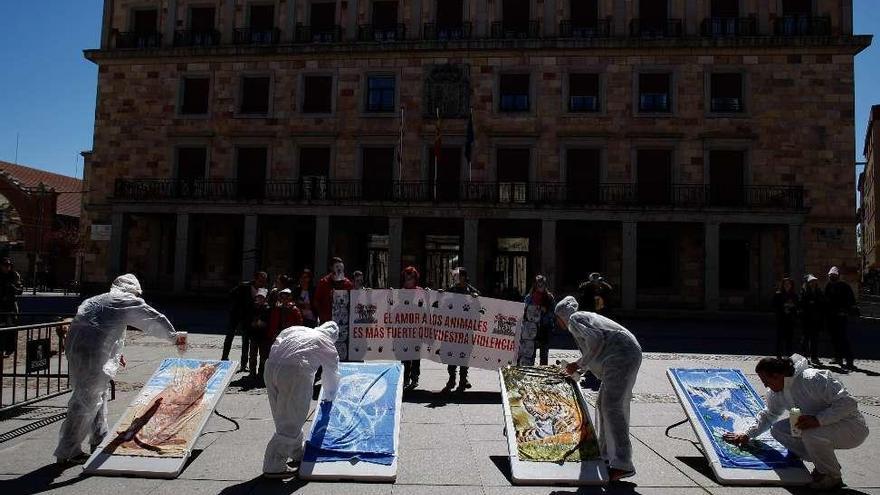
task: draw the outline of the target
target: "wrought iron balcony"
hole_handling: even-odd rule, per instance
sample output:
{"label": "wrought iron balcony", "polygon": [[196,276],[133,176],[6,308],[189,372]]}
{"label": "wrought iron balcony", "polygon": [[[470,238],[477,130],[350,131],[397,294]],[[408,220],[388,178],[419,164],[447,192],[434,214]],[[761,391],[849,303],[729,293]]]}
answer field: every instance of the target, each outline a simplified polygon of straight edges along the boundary
{"label": "wrought iron balcony", "polygon": [[532,20],[525,23],[514,23],[492,22],[490,32],[491,38],[498,39],[536,39],[540,37],[540,25],[538,21]]}
{"label": "wrought iron balcony", "polygon": [[678,38],[683,36],[683,25],[681,19],[647,19],[633,18],[630,23],[630,35],[634,37],[653,38]]}
{"label": "wrought iron balcony", "polygon": [[704,19],[701,24],[701,35],[707,37],[753,36],[757,35],[757,20],[755,16],[749,17],[714,17]]}
{"label": "wrought iron balcony", "polygon": [[177,30],[174,35],[174,46],[216,46],[220,44],[221,38],[221,33],[217,30],[196,31],[194,30]]}
{"label": "wrought iron balcony", "polygon": [[301,24],[297,24],[295,34],[295,41],[299,43],[332,43],[342,41],[342,29],[340,25],[322,26],[306,26]]}
{"label": "wrought iron balcony", "polygon": [[573,184],[554,182],[484,182],[376,181],[330,180],[324,177],[306,177],[301,180],[279,180],[252,182],[227,179],[117,179],[115,186],[115,199],[123,201],[220,202],[245,202],[250,201],[313,204],[391,203],[396,204],[425,203],[466,203],[479,205],[538,206],[569,208],[597,207],[636,208],[662,207],[692,209],[715,208],[742,210],[757,209],[800,210],[804,208],[804,187],[769,185],[749,186],[689,184],[641,184],[625,183]]}
{"label": "wrought iron balcony", "polygon": [[463,22],[456,25],[425,23],[423,27],[423,35],[425,39],[430,40],[447,41],[464,40],[472,38],[472,22]]}
{"label": "wrought iron balcony", "polygon": [[117,32],[114,33],[115,44],[116,48],[123,49],[138,49],[157,48],[161,47],[162,41],[162,34],[157,31],[143,32]]}
{"label": "wrought iron balcony", "polygon": [[369,42],[373,41],[380,42],[402,41],[406,39],[406,26],[402,23],[390,25],[381,25],[367,24],[359,26],[358,37],[359,41]]}
{"label": "wrought iron balcony", "polygon": [[570,20],[564,20],[560,22],[559,33],[559,37],[564,38],[578,38],[583,39],[608,37],[613,36],[613,21],[611,17],[604,19],[598,19],[591,23],[577,23]]}
{"label": "wrought iron balcony", "polygon": [[273,45],[278,43],[280,39],[280,28],[262,29],[239,28],[233,30],[233,43],[244,45]]}
{"label": "wrought iron balcony", "polygon": [[784,16],[773,19],[774,29],[774,33],[779,36],[829,36],[831,33],[831,22],[830,17],[826,16],[817,17],[809,16]]}

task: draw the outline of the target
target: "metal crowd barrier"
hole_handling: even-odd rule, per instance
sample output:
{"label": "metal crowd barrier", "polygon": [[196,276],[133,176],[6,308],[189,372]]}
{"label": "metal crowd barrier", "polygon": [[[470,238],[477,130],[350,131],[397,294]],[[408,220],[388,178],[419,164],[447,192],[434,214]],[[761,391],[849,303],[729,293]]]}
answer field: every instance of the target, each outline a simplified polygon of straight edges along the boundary
{"label": "metal crowd barrier", "polygon": [[64,394],[70,391],[66,359],[63,359],[64,339],[71,320],[67,319],[59,322],[40,323],[0,328],[0,405],[0,414],[27,405]]}

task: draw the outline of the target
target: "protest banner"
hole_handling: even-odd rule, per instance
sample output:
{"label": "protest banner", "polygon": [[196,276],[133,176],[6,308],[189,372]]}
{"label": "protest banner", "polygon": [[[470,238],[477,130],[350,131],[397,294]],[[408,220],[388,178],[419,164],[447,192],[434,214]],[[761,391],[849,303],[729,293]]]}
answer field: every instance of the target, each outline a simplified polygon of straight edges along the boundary
{"label": "protest banner", "polygon": [[516,363],[524,308],[524,304],[488,298],[419,289],[391,289],[350,291],[349,357],[354,360],[394,360],[428,359],[446,364],[495,369]]}

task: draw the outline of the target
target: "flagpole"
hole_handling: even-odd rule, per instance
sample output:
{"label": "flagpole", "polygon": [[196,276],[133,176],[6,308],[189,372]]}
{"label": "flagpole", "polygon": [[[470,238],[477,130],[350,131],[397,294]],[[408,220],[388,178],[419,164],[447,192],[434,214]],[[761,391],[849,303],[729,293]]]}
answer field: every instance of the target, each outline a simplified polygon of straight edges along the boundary
{"label": "flagpole", "polygon": [[401,104],[400,111],[399,140],[398,173],[398,184],[403,180],[402,172],[402,168],[404,159],[404,137],[405,107]]}
{"label": "flagpole", "polygon": [[439,151],[437,148],[437,142],[440,135],[440,116],[439,107],[435,107],[435,112],[436,116],[435,133],[434,158],[433,190],[433,194],[435,202],[437,199],[437,182],[438,178],[439,158]]}
{"label": "flagpole", "polygon": [[[468,158],[468,177],[469,183],[472,182],[472,171],[473,149],[473,142],[471,144],[471,152]],[[473,109],[471,106],[470,111],[470,124],[473,128]],[[475,135],[472,141],[475,141]]]}

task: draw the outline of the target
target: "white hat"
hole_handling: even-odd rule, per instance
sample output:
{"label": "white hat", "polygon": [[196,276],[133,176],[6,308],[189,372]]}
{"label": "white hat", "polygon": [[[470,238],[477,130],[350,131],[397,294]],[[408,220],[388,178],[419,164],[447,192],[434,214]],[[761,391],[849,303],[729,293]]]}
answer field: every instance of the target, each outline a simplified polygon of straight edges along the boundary
{"label": "white hat", "polygon": [[257,296],[267,297],[268,293],[267,289],[263,288],[259,288],[261,289],[258,289],[255,295],[255,296],[259,297]]}
{"label": "white hat", "polygon": [[829,270],[828,275],[839,275],[839,271],[838,267],[834,266]]}
{"label": "white hat", "polygon": [[280,291],[279,290],[279,294],[292,294],[292,291],[288,288],[286,288]]}
{"label": "white hat", "polygon": [[812,281],[818,280],[818,278],[811,274],[808,274],[806,277],[806,282],[808,283]]}

